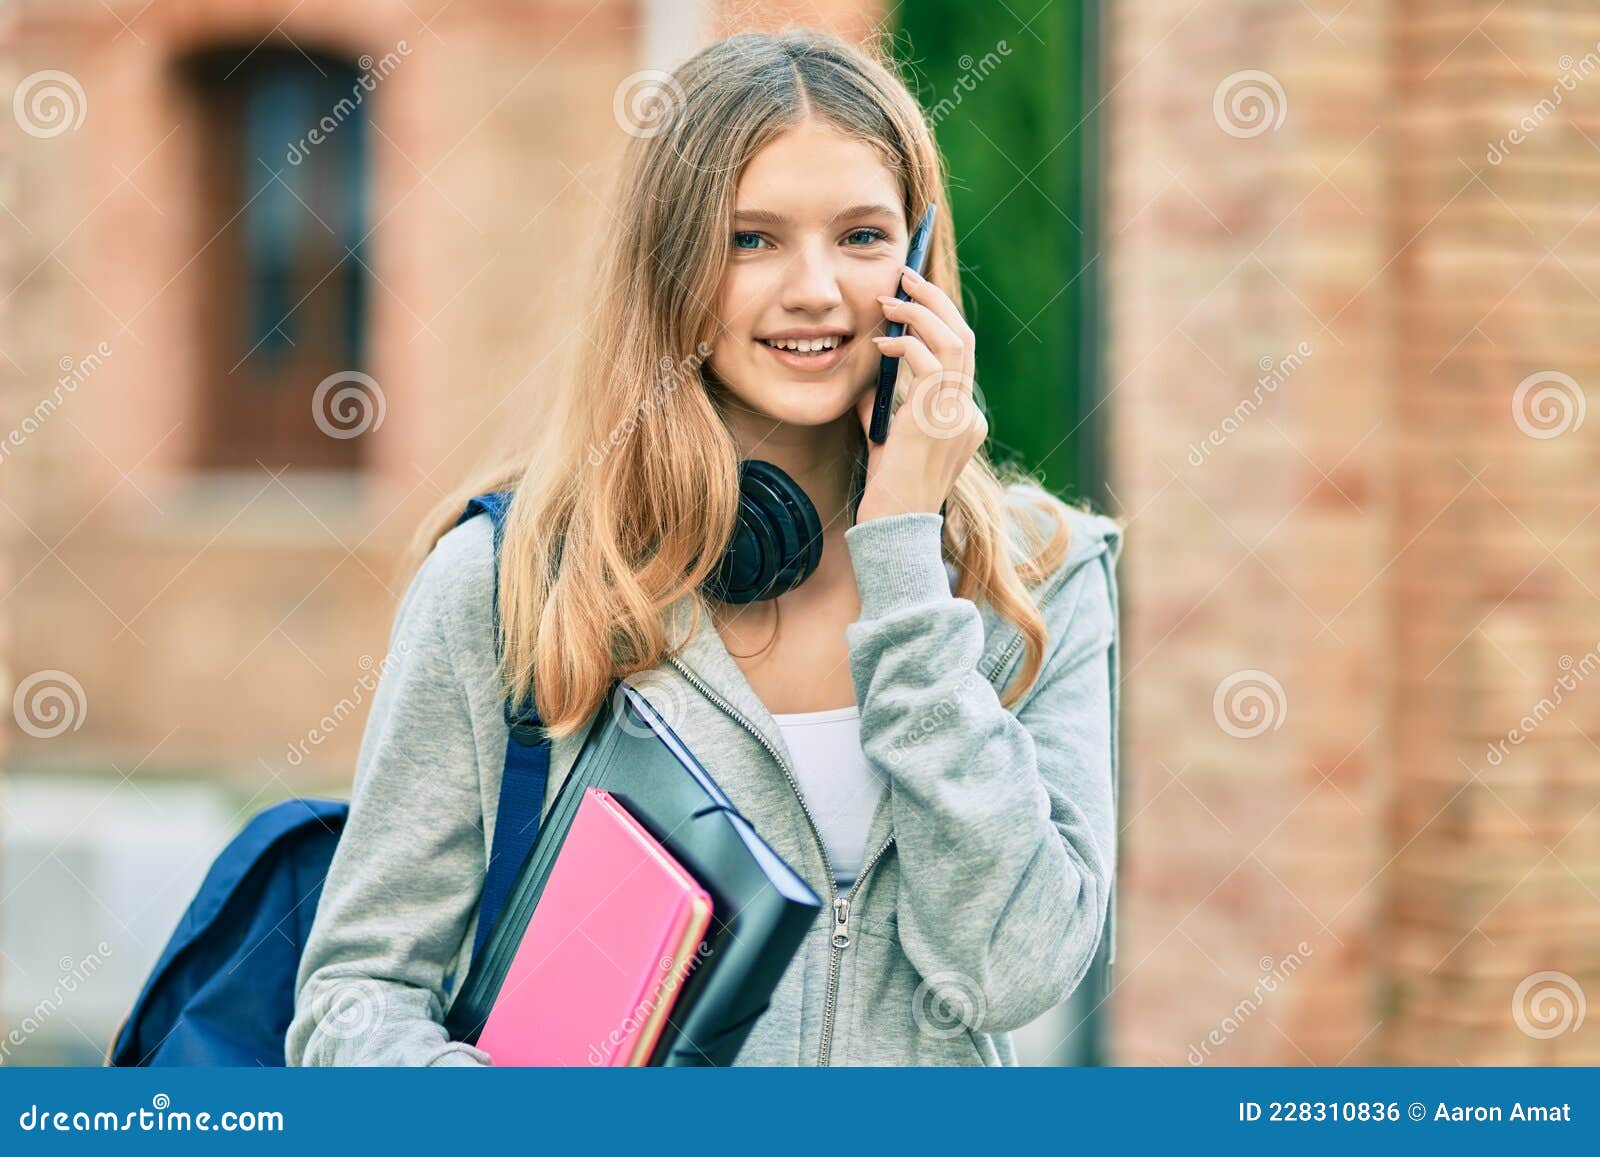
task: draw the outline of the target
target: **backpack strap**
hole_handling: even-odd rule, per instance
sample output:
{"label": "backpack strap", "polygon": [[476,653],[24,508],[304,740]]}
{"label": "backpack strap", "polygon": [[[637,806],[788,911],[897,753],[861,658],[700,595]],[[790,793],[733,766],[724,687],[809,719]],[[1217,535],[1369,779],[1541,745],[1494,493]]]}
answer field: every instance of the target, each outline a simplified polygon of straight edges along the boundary
{"label": "backpack strap", "polygon": [[[504,709],[509,732],[497,813],[496,828],[486,871],[472,957],[476,961],[500,910],[537,835],[548,778],[550,744],[531,696],[518,706],[507,696]],[[484,493],[470,500],[457,525],[482,512],[490,515],[494,536],[495,578],[492,612],[495,644],[498,654],[503,644],[498,613],[498,577],[504,522],[514,493],[510,491]]]}

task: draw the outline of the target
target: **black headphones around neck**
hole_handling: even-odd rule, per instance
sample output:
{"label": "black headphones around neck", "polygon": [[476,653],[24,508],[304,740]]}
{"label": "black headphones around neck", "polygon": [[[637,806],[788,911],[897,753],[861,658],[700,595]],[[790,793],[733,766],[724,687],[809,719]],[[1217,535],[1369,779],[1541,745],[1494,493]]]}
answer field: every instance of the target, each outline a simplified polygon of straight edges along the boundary
{"label": "black headphones around neck", "polygon": [[[702,584],[706,594],[732,605],[776,598],[798,587],[816,571],[822,557],[823,529],[817,511],[803,488],[782,469],[763,460],[740,461],[739,508],[733,535],[716,571]],[[853,477],[852,514],[859,505],[865,485],[865,462],[858,462]]]}

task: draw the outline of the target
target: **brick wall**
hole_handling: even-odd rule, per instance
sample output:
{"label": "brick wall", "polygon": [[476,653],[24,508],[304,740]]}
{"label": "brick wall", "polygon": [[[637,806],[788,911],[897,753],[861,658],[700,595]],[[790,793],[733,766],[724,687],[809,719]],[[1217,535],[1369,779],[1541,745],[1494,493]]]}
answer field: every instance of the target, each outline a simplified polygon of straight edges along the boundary
{"label": "brick wall", "polygon": [[[1593,392],[1597,359],[1589,338],[1600,315],[1600,223],[1592,190],[1600,164],[1600,13],[1591,6],[1524,2],[1504,5],[1407,4],[1395,32],[1395,233],[1407,246],[1392,266],[1397,323],[1395,416],[1398,428],[1395,538],[1414,542],[1393,571],[1402,626],[1396,642],[1395,779],[1391,824],[1396,853],[1386,900],[1388,997],[1395,1010],[1387,1051],[1399,1063],[1434,1057],[1486,1064],[1593,1064],[1600,1060],[1600,1032],[1592,1026],[1547,1036],[1567,1001],[1600,994],[1600,700],[1592,675],[1600,674],[1599,505],[1600,427],[1579,412]],[[1525,141],[1505,139],[1543,99]]]}
{"label": "brick wall", "polygon": [[[1113,484],[1131,522],[1126,570],[1124,934],[1113,1006],[1115,1060],[1132,1063],[1596,1063],[1600,1039],[1592,1027],[1560,1032],[1561,999],[1600,992],[1600,781],[1594,691],[1575,676],[1600,639],[1593,562],[1600,540],[1591,484],[1600,430],[1592,421],[1545,438],[1533,403],[1519,425],[1512,399],[1528,374],[1559,370],[1580,387],[1552,386],[1573,405],[1594,368],[1582,337],[1600,300],[1600,223],[1592,219],[1600,77],[1580,85],[1514,155],[1495,166],[1484,149],[1558,81],[1561,56],[1595,50],[1600,18],[1557,3],[1354,3],[1113,4],[1108,18],[1108,260]],[[1495,767],[1485,749],[1553,690],[1567,655],[1576,689]]]}

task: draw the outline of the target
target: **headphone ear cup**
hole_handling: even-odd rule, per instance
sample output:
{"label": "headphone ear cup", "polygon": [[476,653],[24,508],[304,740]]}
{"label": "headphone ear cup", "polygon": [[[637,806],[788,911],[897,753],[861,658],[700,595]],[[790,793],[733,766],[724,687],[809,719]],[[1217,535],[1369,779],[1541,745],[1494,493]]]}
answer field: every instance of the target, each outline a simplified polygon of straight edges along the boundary
{"label": "headphone ear cup", "polygon": [[718,569],[706,582],[707,591],[725,602],[736,604],[748,603],[759,598],[764,587],[770,585],[780,547],[766,519],[748,492],[741,486],[738,515],[732,537]]}
{"label": "headphone ear cup", "polygon": [[740,464],[740,495],[738,519],[731,542],[716,573],[706,582],[707,591],[725,602],[739,604],[777,597],[805,582],[821,562],[822,530],[817,512],[802,488],[780,468],[759,460],[746,460]]}
{"label": "headphone ear cup", "polygon": [[796,547],[803,552],[800,573],[791,586],[796,586],[816,570],[821,561],[823,545],[823,528],[815,508],[803,491],[796,485],[795,492],[798,507],[793,525],[797,528],[802,540]]}
{"label": "headphone ear cup", "polygon": [[820,561],[822,532],[818,515],[805,492],[779,469],[766,463],[756,463],[749,477],[750,486],[761,495],[756,504],[763,513],[772,534],[779,544],[776,593],[782,593],[797,586],[815,570]]}

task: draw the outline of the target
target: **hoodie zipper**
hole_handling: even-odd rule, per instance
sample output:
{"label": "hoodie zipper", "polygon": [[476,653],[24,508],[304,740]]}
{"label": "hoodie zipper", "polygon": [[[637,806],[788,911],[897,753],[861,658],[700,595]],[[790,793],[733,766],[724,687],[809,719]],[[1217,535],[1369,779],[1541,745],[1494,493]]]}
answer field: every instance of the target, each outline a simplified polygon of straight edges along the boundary
{"label": "hoodie zipper", "polygon": [[892,834],[877,850],[859,873],[849,892],[843,898],[836,895],[833,901],[834,925],[831,941],[830,973],[818,1066],[827,1066],[830,1060],[832,1032],[836,1009],[837,993],[843,951],[850,943],[849,926],[850,908],[860,887],[875,864],[894,841]]}
{"label": "hoodie zipper", "polygon": [[[813,815],[787,762],[754,725],[710,688],[675,656],[668,660],[690,683],[752,735],[779,765],[799,802],[824,865],[834,922],[831,944],[830,968],[818,1063],[821,1068],[829,1065],[843,950],[850,944],[850,908],[869,873],[896,839],[891,833],[865,864],[847,894],[839,897],[828,855]],[[1022,633],[1018,631],[986,675],[991,684],[1024,640]],[[1040,609],[1066,584],[1064,578],[1042,594],[1036,605]]]}
{"label": "hoodie zipper", "polygon": [[[1019,631],[1006,649],[991,667],[987,673],[987,677],[992,683],[995,675],[1003,669],[1017,648],[1024,641],[1024,637]],[[1039,605],[1043,606],[1043,600]]]}
{"label": "hoodie zipper", "polygon": [[[1017,650],[1025,641],[1024,635],[1019,631],[1015,631],[1006,648],[991,666],[985,675],[992,684],[995,678],[1005,667]],[[1045,606],[1067,583],[1071,576],[1069,572],[1044,591],[1036,602],[1036,609],[1042,611]]]}
{"label": "hoodie zipper", "polygon": [[894,841],[892,834],[881,844],[864,866],[846,896],[839,896],[830,860],[811,811],[787,762],[759,730],[732,706],[713,691],[676,657],[669,660],[697,689],[749,732],[771,755],[784,773],[803,811],[822,859],[834,921],[831,943],[830,968],[818,1063],[821,1068],[829,1064],[843,950],[850,944],[849,929],[850,906],[871,870]]}

